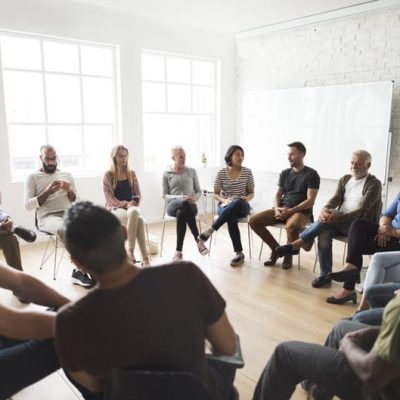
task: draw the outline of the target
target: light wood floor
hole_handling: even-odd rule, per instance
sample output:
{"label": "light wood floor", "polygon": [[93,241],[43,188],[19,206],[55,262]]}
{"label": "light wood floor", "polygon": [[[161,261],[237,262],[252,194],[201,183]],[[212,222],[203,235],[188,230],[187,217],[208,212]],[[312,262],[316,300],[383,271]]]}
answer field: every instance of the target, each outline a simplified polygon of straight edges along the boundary
{"label": "light wood floor", "polygon": [[[290,270],[282,270],[279,263],[275,267],[267,268],[262,265],[268,255],[266,249],[259,262],[260,240],[254,236],[253,253],[252,261],[248,256],[247,231],[243,223],[242,228],[242,239],[246,255],[246,262],[242,267],[233,268],[228,265],[233,253],[228,233],[224,227],[218,232],[215,246],[213,241],[211,256],[202,257],[198,252],[193,239],[188,230],[184,248],[184,258],[194,262],[204,271],[227,301],[227,313],[241,340],[243,354],[247,365],[237,373],[236,384],[239,391],[241,400],[249,400],[262,369],[277,344],[287,340],[299,340],[318,343],[322,343],[334,323],[343,316],[351,314],[354,310],[354,305],[328,305],[324,299],[340,288],[340,284],[333,284],[331,288],[314,289],[309,285],[314,276],[312,271],[315,257],[314,251],[301,254],[301,270],[297,270],[297,258],[294,259],[296,265]],[[85,290],[70,283],[71,265],[67,258],[63,259],[56,282],[52,280],[52,267],[49,262],[42,271],[38,268],[45,246],[44,242],[22,246],[22,253],[24,269],[72,298],[77,298],[85,294]],[[70,400],[82,398],[59,371],[14,396],[15,400],[47,399]],[[153,257],[152,264],[159,264],[172,258],[175,246],[175,223],[168,223],[166,233],[163,258]],[[8,292],[0,289],[0,301],[19,307],[24,307]],[[343,248],[341,243],[334,243],[334,266],[340,267]],[[149,225],[149,232],[160,238],[161,224]],[[305,393],[299,387],[292,398],[296,399],[306,399]]]}

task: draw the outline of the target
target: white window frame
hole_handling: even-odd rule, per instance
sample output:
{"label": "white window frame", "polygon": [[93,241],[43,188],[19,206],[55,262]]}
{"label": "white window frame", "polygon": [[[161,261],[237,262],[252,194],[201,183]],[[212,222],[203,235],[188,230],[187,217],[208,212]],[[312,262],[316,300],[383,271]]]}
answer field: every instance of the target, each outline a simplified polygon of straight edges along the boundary
{"label": "white window frame", "polygon": [[[40,145],[49,143],[49,127],[54,126],[66,126],[64,127],[78,126],[81,128],[82,148],[82,153],[79,157],[83,158],[83,165],[87,154],[85,151],[84,136],[84,128],[92,126],[106,126],[112,128],[112,138],[113,144],[119,143],[122,137],[121,118],[120,84],[119,65],[119,47],[115,45],[96,42],[85,41],[30,33],[23,33],[5,30],[0,30],[0,37],[5,36],[33,39],[38,40],[40,44],[41,58],[41,69],[37,70],[24,68],[17,68],[3,67],[2,56],[0,50],[0,63],[1,79],[4,83],[4,71],[28,72],[40,74],[43,86],[44,106],[44,122],[37,123],[23,122],[11,122],[7,120],[7,116],[4,108],[4,113],[6,124],[7,140],[10,168],[11,182],[19,182],[24,180],[28,174],[27,172],[19,172],[14,170],[11,155],[10,143],[9,138],[11,126],[44,126],[46,138],[45,143],[40,143],[37,149],[32,149],[32,157],[38,160]],[[81,102],[81,123],[53,123],[48,121],[46,82],[46,74],[78,77]],[[84,123],[83,78],[111,79],[113,83],[114,101],[114,113],[115,119],[113,123]],[[78,72],[62,72],[49,70],[45,70],[44,65],[43,41],[77,45],[78,49]],[[82,73],[81,46],[112,50],[112,75],[108,76]],[[93,177],[98,175],[103,172],[103,169],[86,169],[84,165],[83,169],[74,170],[74,176],[79,177]],[[3,97],[4,107],[6,103],[4,88],[1,94]]]}
{"label": "white window frame", "polygon": [[[152,80],[143,78],[143,73],[141,73],[142,93],[143,100],[143,83],[153,83],[164,84],[165,88],[165,111],[144,111],[142,108],[142,116],[151,115],[182,115],[211,116],[213,124],[213,133],[211,133],[215,140],[215,144],[213,154],[205,154],[208,163],[203,164],[198,160],[187,160],[191,166],[198,167],[202,166],[206,167],[215,167],[219,165],[218,158],[220,147],[220,92],[221,88],[220,81],[220,60],[210,58],[174,53],[165,52],[156,50],[141,49],[141,61],[143,55],[158,56],[163,57],[164,77],[162,80]],[[168,112],[168,84],[178,85],[190,87],[190,112]],[[212,113],[202,113],[193,111],[193,103],[192,88],[197,87],[213,88],[214,100],[214,107]],[[190,83],[185,83],[173,81],[168,81],[167,76],[167,59],[173,59],[190,60]],[[193,83],[193,61],[202,61],[209,62],[214,64],[214,85]],[[144,159],[144,169],[148,172],[154,172],[154,169],[149,167]],[[174,145],[178,145],[181,143],[171,143],[171,147]],[[145,136],[144,127],[142,122],[143,130],[143,136]],[[145,137],[143,139],[143,146],[145,146]],[[168,152],[170,149],[164,149]]]}

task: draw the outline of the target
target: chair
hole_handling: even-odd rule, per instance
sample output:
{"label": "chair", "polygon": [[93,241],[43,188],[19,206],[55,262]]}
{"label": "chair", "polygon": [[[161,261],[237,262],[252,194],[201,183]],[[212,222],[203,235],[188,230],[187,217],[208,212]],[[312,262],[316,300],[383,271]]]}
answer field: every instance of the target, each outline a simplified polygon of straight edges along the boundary
{"label": "chair", "polygon": [[[249,221],[252,215],[251,210],[249,214],[249,215],[245,217],[241,218],[238,218],[238,223],[241,224],[247,224],[249,253],[249,257],[251,260],[252,256],[251,252],[252,244],[252,232],[250,228]],[[209,257],[211,253],[211,248],[212,238],[214,235],[214,245],[216,242],[216,233],[218,232],[213,232],[213,233],[210,238],[210,242]],[[215,215],[213,219],[214,223],[217,219],[219,215]]]}
{"label": "chair", "polygon": [[[163,248],[165,231],[165,226],[167,222],[172,222],[176,221],[176,217],[170,216],[167,213],[167,203],[165,202],[164,208],[162,221],[163,223],[161,238],[160,249],[160,257],[162,257]],[[196,215],[196,220],[198,223],[200,233],[201,231],[201,221],[199,215]]]}
{"label": "chair", "polygon": [[[40,270],[42,270],[43,266],[47,261],[54,253],[53,270],[53,280],[56,280],[56,276],[60,266],[61,261],[65,252],[65,248],[61,239],[56,235],[49,232],[43,230],[39,228],[38,223],[37,213],[35,211],[35,226],[38,231],[48,236],[48,239],[45,251],[43,255],[42,260],[40,266]],[[58,252],[59,249],[62,249],[62,253],[57,262]],[[49,250],[49,245],[53,249]]]}
{"label": "chair", "polygon": [[[208,400],[212,400],[206,386],[200,381],[196,375],[190,372],[170,370],[147,369],[127,368],[114,369],[111,374],[104,398],[106,400]],[[206,355],[210,363],[222,363],[231,365],[234,368],[242,368],[244,365],[240,344],[239,336],[236,334],[237,350],[233,357],[224,356]],[[234,386],[232,392],[228,400],[239,400],[239,394]]]}
{"label": "chair", "polygon": [[[342,264],[344,264],[347,249],[348,237],[349,236],[333,236],[332,239],[344,243],[344,246],[342,258]],[[315,273],[316,268],[318,261],[318,251],[316,247],[316,256],[314,264],[313,273]]]}
{"label": "chair", "polygon": [[[278,242],[280,245],[281,241],[282,231],[285,230],[286,230],[286,224],[284,223],[276,223],[276,224],[269,226],[271,227],[279,229],[279,237]],[[262,253],[264,242],[265,241],[261,241],[261,246],[259,256],[259,261],[261,258]],[[300,255],[301,251],[299,251],[298,256],[298,270],[300,270]],[[312,222],[306,224],[304,229],[306,229]],[[317,256],[317,249],[314,242],[315,253],[316,251],[316,258]],[[315,266],[314,264],[314,268],[315,270]]]}

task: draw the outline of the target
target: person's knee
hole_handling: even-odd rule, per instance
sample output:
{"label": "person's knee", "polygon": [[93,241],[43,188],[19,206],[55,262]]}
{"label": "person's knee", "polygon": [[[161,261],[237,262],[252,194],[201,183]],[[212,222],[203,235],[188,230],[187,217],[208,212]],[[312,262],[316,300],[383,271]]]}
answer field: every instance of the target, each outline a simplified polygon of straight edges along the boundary
{"label": "person's knee", "polygon": [[129,216],[133,216],[135,217],[139,216],[140,212],[140,210],[136,207],[130,207],[127,209],[127,213]]}
{"label": "person's knee", "polygon": [[291,223],[286,225],[286,231],[288,236],[291,236],[298,235],[301,230],[302,227],[298,224],[294,223]]}

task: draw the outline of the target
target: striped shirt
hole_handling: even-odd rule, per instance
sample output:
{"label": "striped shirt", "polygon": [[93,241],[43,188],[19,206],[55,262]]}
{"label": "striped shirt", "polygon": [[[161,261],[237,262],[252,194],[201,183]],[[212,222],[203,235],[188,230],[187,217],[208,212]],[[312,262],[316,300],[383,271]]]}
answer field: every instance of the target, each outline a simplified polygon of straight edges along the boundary
{"label": "striped shirt", "polygon": [[240,175],[237,179],[231,179],[228,174],[228,167],[225,167],[218,172],[215,179],[214,184],[214,188],[221,190],[220,195],[225,198],[229,199],[239,198],[243,196],[246,196],[250,193],[254,192],[254,180],[253,175],[251,169],[244,167],[243,166]]}

